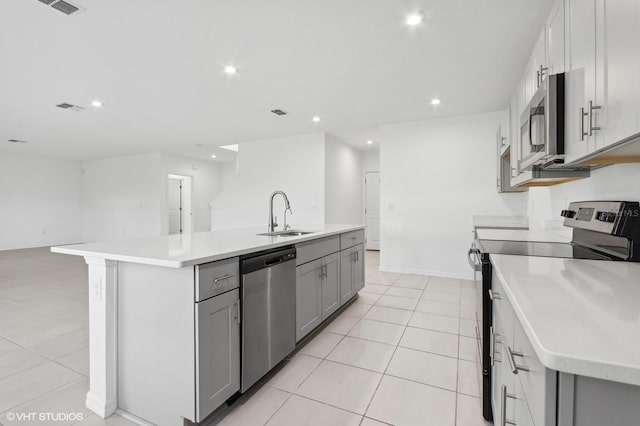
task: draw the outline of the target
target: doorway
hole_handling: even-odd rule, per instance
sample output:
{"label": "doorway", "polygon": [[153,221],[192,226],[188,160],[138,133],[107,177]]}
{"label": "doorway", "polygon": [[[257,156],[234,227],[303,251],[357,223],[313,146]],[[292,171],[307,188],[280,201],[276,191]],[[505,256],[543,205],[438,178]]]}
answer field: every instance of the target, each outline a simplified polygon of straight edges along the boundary
{"label": "doorway", "polygon": [[365,172],[365,224],[367,225],[366,232],[366,250],[380,250],[380,172]]}
{"label": "doorway", "polygon": [[191,207],[191,177],[170,174],[168,177],[167,190],[167,205],[168,231],[169,235],[191,233],[191,220],[192,216]]}

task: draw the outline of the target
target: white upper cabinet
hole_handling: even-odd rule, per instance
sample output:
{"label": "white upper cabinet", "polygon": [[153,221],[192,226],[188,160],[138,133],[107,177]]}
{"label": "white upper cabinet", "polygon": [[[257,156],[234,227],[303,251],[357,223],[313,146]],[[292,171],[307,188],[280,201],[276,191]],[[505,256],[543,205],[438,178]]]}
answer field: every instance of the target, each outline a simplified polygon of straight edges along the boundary
{"label": "white upper cabinet", "polygon": [[565,72],[565,5],[564,0],[558,0],[554,5],[546,24],[546,35],[547,57],[546,66],[548,69],[544,75],[553,75]]}
{"label": "white upper cabinet", "polygon": [[539,35],[535,45],[531,59],[531,69],[529,77],[529,83],[531,94],[528,98],[527,103],[529,102],[539,87],[542,81],[546,76],[548,72],[547,59],[547,49],[546,28],[543,28]]}
{"label": "white upper cabinet", "polygon": [[595,12],[596,12],[595,0],[566,0],[566,34],[569,41],[567,58],[565,104],[565,163],[571,163],[592,152],[595,147],[594,130],[597,110],[592,107],[597,107],[595,98],[596,76]]}
{"label": "white upper cabinet", "polygon": [[602,126],[602,131],[597,135],[595,149],[600,150],[634,135],[640,132],[640,0],[607,0],[597,2],[596,17],[596,30],[597,36],[596,45],[597,79],[597,100],[602,109],[596,112],[596,126]]}

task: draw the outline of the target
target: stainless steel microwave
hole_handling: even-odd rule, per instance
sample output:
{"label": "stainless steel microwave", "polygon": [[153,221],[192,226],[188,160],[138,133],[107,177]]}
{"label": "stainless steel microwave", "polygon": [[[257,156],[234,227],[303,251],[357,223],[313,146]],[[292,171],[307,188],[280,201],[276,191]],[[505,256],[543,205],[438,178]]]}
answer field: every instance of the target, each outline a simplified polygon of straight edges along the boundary
{"label": "stainless steel microwave", "polygon": [[565,153],[564,144],[564,114],[565,80],[564,74],[548,75],[541,83],[520,118],[519,157],[519,167],[521,171],[531,169],[535,166],[545,167],[549,165],[563,162]]}

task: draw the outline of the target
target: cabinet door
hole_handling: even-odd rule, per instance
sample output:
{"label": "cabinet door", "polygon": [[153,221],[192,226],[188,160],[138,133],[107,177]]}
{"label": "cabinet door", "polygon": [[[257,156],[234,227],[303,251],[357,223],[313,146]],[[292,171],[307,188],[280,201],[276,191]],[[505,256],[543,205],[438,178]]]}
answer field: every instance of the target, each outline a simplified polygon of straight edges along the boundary
{"label": "cabinet door", "polygon": [[352,276],[354,267],[355,256],[356,256],[354,248],[351,248],[340,251],[340,289],[341,305],[348,301],[355,295]]}
{"label": "cabinet door", "polygon": [[543,28],[539,35],[534,48],[531,60],[532,63],[529,77],[531,94],[529,100],[531,99],[545,77],[546,77],[548,69],[547,64],[547,53],[546,49],[547,45],[546,40],[546,28]]}
{"label": "cabinet door", "polygon": [[595,101],[595,86],[596,80],[595,51],[596,47],[595,34],[596,25],[595,20],[595,0],[566,0],[566,18],[568,41],[566,45],[569,51],[566,75],[565,120],[565,138],[566,162],[571,163],[592,152],[595,148],[594,139],[582,134],[588,132],[588,117],[582,114],[582,110],[588,115],[589,101]]}
{"label": "cabinet door", "polygon": [[321,295],[322,265],[322,260],[320,259],[296,267],[296,341],[299,341],[321,323],[322,317]]}
{"label": "cabinet door", "polygon": [[510,169],[508,172],[508,176],[510,176],[510,180],[509,184],[512,188],[514,185],[514,180],[518,175],[517,170],[518,148],[520,136],[520,116],[518,104],[518,90],[512,98],[510,105],[510,135],[509,139],[510,147]]}
{"label": "cabinet door", "polygon": [[363,289],[365,284],[365,276],[364,253],[364,244],[360,244],[355,247],[356,255],[352,273],[353,290],[354,294]]}
{"label": "cabinet door", "polygon": [[565,72],[565,25],[564,0],[557,0],[548,18],[546,28],[547,56],[547,75],[559,74]]}
{"label": "cabinet door", "polygon": [[199,422],[222,404],[230,397],[240,389],[240,343],[239,320],[239,290],[236,289],[196,304],[197,331],[196,350],[197,407],[196,420]]}
{"label": "cabinet door", "polygon": [[323,271],[324,271],[321,285],[322,289],[321,293],[322,305],[322,319],[323,321],[339,308],[341,296],[340,283],[340,258],[337,252],[322,259]]}
{"label": "cabinet door", "polygon": [[598,104],[603,107],[595,112],[595,126],[603,127],[601,132],[595,131],[596,150],[602,149],[632,136],[640,132],[640,2],[636,0],[608,0],[598,4],[596,20],[597,43],[597,70]]}

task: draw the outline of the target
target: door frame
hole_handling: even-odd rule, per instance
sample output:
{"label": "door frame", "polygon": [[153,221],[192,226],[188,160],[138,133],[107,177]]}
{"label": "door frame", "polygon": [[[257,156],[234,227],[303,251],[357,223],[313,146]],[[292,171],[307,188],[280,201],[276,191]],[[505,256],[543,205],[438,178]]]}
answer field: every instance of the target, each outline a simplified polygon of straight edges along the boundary
{"label": "door frame", "polygon": [[[366,180],[368,174],[377,173],[380,180],[380,175],[381,175],[380,171],[373,170],[363,171],[363,181],[362,179],[363,187],[363,220],[364,224],[368,227],[367,218],[367,189],[366,184],[367,186]],[[365,250],[373,250],[380,251],[380,245],[377,249],[369,248],[367,242],[367,233],[365,229]],[[379,227],[382,226],[380,222]],[[379,231],[380,234],[380,228]]]}
{"label": "door frame", "polygon": [[[181,234],[188,234],[193,232],[193,220],[192,197],[192,177],[184,175],[168,174],[167,181],[172,180],[179,180],[182,186],[181,197],[181,205],[182,209],[181,214],[181,220],[182,230]],[[167,200],[165,204],[165,218],[167,229],[167,235],[169,228],[169,222],[168,191],[168,184],[165,193]]]}

